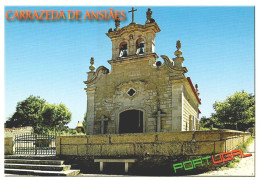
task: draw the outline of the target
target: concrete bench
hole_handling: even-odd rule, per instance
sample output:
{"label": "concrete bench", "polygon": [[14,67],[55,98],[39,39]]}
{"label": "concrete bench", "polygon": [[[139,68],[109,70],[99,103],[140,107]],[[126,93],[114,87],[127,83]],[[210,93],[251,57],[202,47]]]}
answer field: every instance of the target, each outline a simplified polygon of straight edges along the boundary
{"label": "concrete bench", "polygon": [[115,163],[113,162],[120,163],[125,163],[125,172],[127,173],[128,171],[129,163],[133,163],[137,161],[137,159],[94,159],[94,162],[99,162],[100,164],[100,172],[103,172],[103,169],[104,163]]}

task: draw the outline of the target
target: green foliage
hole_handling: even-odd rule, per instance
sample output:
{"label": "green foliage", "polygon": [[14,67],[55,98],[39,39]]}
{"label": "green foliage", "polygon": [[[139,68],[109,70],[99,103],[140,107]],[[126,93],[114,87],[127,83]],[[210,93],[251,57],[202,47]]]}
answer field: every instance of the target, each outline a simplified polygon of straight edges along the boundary
{"label": "green foliage", "polygon": [[41,123],[43,127],[47,127],[48,129],[57,131],[61,131],[66,129],[66,127],[65,125],[69,123],[71,120],[71,113],[64,104],[58,104],[60,105],[52,104],[46,104],[43,109],[41,115],[42,113],[42,119]]}
{"label": "green foliage", "polygon": [[86,135],[84,133],[80,132],[80,133],[76,131],[78,130],[74,129],[71,129],[67,128],[67,129],[60,131],[57,133],[61,136],[71,136],[76,135],[74,136],[82,135]]}
{"label": "green foliage", "polygon": [[6,127],[10,128],[15,127],[33,126],[36,130],[37,126],[37,122],[38,123],[41,116],[41,112],[44,106],[46,101],[38,96],[36,96],[30,95],[29,97],[22,101],[17,103],[16,110],[16,111],[11,117],[10,116],[6,122]]}
{"label": "green foliage", "polygon": [[212,128],[200,127],[200,130],[204,131],[209,130],[218,130],[218,128],[213,128],[215,127]]}
{"label": "green foliage", "polygon": [[231,129],[240,130],[244,131],[250,127],[253,127],[255,122],[255,100],[254,96],[243,91],[241,92],[237,92],[233,95],[228,97],[225,101],[221,102],[216,101],[213,106],[214,110],[215,109],[216,113],[212,115],[211,119],[222,128],[226,128]]}
{"label": "green foliage", "polygon": [[[254,139],[253,137],[249,137],[247,141],[244,143],[240,143],[237,147],[236,149],[242,149],[243,152],[247,152],[247,147],[248,149],[249,144],[251,144]],[[230,168],[234,168],[236,164],[236,163],[240,162],[241,159],[239,158],[241,157],[235,156],[235,158],[227,163],[227,166]]]}
{"label": "green foliage", "polygon": [[249,137],[247,141],[244,143],[239,144],[237,148],[238,149],[242,149],[244,153],[245,151],[246,153],[249,143],[250,145],[253,141],[255,139],[251,136],[252,137]]}
{"label": "green foliage", "polygon": [[202,130],[211,130],[216,129],[213,127],[217,127],[216,122],[211,118],[207,118],[204,116],[202,116],[200,120],[201,131]]}
{"label": "green foliage", "polygon": [[17,103],[16,111],[11,117],[10,116],[6,122],[6,126],[7,128],[18,127],[31,126],[34,128],[34,132],[39,133],[43,133],[55,130],[61,131],[64,130],[68,128],[68,127],[64,125],[68,124],[71,120],[71,114],[67,108],[64,104],[60,104],[58,105],[46,103],[46,101],[38,96],[36,96],[30,95],[28,98],[23,101]]}

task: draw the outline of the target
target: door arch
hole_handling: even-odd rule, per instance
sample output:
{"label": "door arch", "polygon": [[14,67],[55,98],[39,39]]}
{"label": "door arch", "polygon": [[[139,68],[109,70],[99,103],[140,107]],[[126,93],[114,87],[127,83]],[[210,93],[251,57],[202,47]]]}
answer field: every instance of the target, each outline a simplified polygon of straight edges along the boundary
{"label": "door arch", "polygon": [[119,114],[119,132],[120,134],[127,133],[143,133],[144,125],[144,115],[143,111],[134,109],[130,110],[128,110],[124,111]]}

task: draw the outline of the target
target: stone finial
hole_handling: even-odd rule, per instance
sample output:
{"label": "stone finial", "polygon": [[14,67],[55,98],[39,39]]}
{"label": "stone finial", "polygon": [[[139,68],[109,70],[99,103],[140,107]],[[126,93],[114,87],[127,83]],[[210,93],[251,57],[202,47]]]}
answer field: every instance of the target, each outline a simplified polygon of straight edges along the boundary
{"label": "stone finial", "polygon": [[176,43],[176,47],[178,51],[181,47],[181,43],[179,39]]}
{"label": "stone finial", "polygon": [[200,93],[197,91],[199,91],[198,88],[198,84],[195,84],[195,89],[198,96],[199,96]]}
{"label": "stone finial", "polygon": [[94,59],[95,58],[91,57],[90,62],[91,66],[89,66],[89,68],[91,71],[92,73],[95,69],[94,63]]}
{"label": "stone finial", "polygon": [[174,55],[178,57],[173,58],[174,62],[174,67],[181,68],[182,68],[182,64],[184,60],[184,59],[182,56],[181,58],[182,52],[180,49],[181,47],[181,43],[179,39],[176,43],[176,47],[177,49],[174,54],[176,54]]}
{"label": "stone finial", "polygon": [[152,23],[156,21],[152,18],[152,11],[149,7],[146,13],[146,19],[147,17],[146,24],[148,23]]}
{"label": "stone finial", "polygon": [[120,29],[120,20],[118,16],[117,16],[115,20],[115,29],[114,30],[116,31]]}
{"label": "stone finial", "polygon": [[195,84],[196,91],[198,91],[198,84]]}
{"label": "stone finial", "polygon": [[182,55],[182,51],[180,50],[181,46],[181,43],[179,39],[176,43],[176,45],[177,51],[175,51],[175,55],[178,57],[180,57]]}

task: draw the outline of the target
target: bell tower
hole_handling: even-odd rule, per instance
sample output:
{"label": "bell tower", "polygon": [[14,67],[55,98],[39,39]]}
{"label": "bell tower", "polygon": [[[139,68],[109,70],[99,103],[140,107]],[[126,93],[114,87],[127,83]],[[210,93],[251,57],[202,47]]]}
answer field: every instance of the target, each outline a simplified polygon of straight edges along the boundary
{"label": "bell tower", "polygon": [[128,59],[135,59],[139,57],[152,56],[158,57],[155,51],[155,41],[156,33],[160,32],[160,28],[152,17],[152,12],[150,8],[147,9],[146,16],[147,19],[144,25],[138,24],[134,21],[134,12],[138,10],[133,8],[129,13],[132,13],[132,22],[128,25],[120,29],[120,21],[118,17],[115,21],[115,27],[113,31],[111,27],[106,35],[112,40],[112,59],[109,63],[112,61],[122,61]]}

